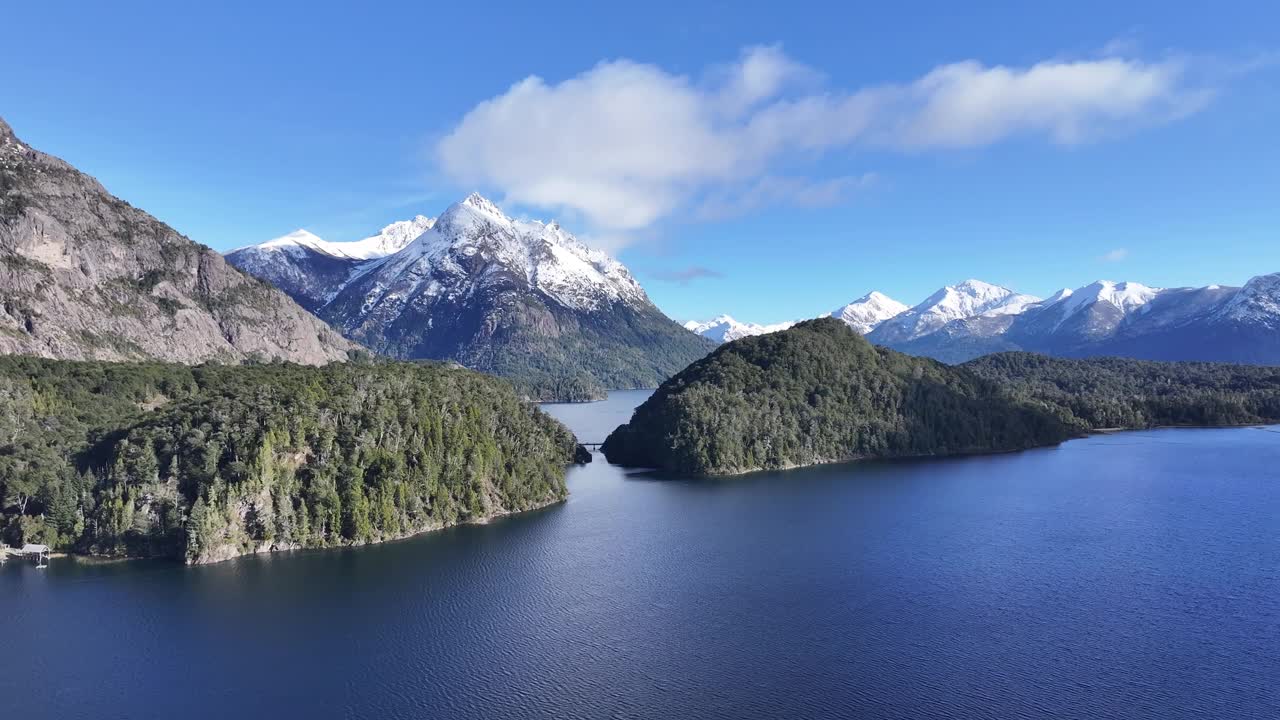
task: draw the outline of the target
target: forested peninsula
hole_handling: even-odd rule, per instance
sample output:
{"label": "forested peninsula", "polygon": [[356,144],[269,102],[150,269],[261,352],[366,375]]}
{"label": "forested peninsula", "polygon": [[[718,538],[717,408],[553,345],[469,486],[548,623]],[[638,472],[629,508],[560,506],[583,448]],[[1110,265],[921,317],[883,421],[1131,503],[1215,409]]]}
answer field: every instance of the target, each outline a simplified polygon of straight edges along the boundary
{"label": "forested peninsula", "polygon": [[576,440],[566,428],[517,396],[507,382],[457,367],[422,363],[351,363],[312,367],[281,363],[243,366],[59,361],[13,356],[0,358],[0,526],[6,543],[43,542],[58,549],[99,556],[179,558],[195,565],[257,552],[366,544],[547,505],[565,499],[564,468],[576,458]]}
{"label": "forested peninsula", "polygon": [[1116,359],[1060,360],[1027,353],[1004,353],[956,367],[874,346],[838,320],[827,318],[803,322],[790,330],[732,341],[670,379],[636,410],[630,422],[613,431],[601,448],[611,463],[705,475],[724,475],[859,459],[937,456],[1011,451],[1052,444],[1102,428],[1137,428],[1164,425],[1229,425],[1280,421],[1280,369],[1203,363],[1160,363]]}

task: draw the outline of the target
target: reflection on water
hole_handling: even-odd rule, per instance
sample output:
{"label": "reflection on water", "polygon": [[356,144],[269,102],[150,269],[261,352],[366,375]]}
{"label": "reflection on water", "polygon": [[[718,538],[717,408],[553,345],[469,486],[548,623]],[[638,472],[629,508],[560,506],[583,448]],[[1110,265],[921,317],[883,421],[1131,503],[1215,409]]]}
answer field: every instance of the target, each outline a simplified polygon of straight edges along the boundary
{"label": "reflection on water", "polygon": [[[1280,718],[1280,542],[1280,435],[1253,429],[1148,432],[1090,438],[1054,448],[994,457],[834,466],[721,480],[655,479],[597,462],[570,471],[570,501],[543,510],[376,547],[252,557],[198,569],[151,561],[88,566],[57,559],[47,571],[12,562],[0,570],[0,718],[347,717],[596,718],[884,717],[893,718]],[[586,441],[601,440],[647,393],[618,394],[604,403],[548,407]]]}

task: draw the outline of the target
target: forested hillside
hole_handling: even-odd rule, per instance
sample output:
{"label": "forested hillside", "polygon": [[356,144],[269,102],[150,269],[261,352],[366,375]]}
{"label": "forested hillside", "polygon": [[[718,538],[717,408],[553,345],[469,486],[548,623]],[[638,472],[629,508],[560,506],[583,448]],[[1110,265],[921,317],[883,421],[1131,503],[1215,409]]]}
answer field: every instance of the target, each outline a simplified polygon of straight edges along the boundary
{"label": "forested hillside", "polygon": [[873,346],[837,320],[820,318],[778,333],[733,341],[664,383],[635,413],[631,421],[610,435],[602,449],[611,462],[703,474],[727,474],[843,460],[1006,451],[1053,443],[1097,429],[1149,427],[1159,425],[1228,425],[1280,421],[1280,369],[1203,363],[1163,363],[1115,359],[1061,360],[1025,353],[1001,353],[955,367]]}
{"label": "forested hillside", "polygon": [[1280,368],[1219,363],[1145,361],[1117,358],[1069,360],[1022,352],[989,355],[960,366],[1000,385],[1010,397],[1040,406],[1081,430],[1167,426],[1209,426],[1280,422]]}
{"label": "forested hillside", "polygon": [[336,364],[316,368],[285,364],[246,366],[96,363],[5,357],[0,358],[0,519],[7,542],[45,542],[62,549],[112,556],[169,556],[199,564],[266,550],[362,544],[545,505],[565,498],[564,468],[574,457],[575,439],[563,426],[518,398],[507,383],[460,368],[410,363]]}
{"label": "forested hillside", "polygon": [[1074,429],[1043,409],[1004,397],[996,385],[966,371],[873,346],[834,317],[803,322],[790,330],[733,341],[664,383],[635,413],[631,421],[609,435],[603,449],[611,462],[702,474],[728,474],[869,457],[897,457],[1004,451],[1058,442],[1073,435]]}

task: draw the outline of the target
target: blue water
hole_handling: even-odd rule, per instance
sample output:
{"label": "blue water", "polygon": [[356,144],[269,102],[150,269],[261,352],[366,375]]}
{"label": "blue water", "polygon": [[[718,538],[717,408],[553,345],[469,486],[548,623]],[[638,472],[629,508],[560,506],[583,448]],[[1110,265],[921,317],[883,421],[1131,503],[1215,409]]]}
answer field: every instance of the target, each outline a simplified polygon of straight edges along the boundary
{"label": "blue water", "polygon": [[[997,457],[835,466],[722,480],[660,479],[596,463],[570,472],[571,500],[545,510],[378,547],[257,557],[197,569],[150,561],[90,566],[63,559],[44,571],[14,561],[0,571],[0,718],[224,718],[229,717],[538,718],[1278,718],[1280,705],[1280,434],[1274,429],[1156,431],[1096,437],[1053,448]],[[550,407],[586,440],[600,439],[645,393],[618,393],[604,404]]]}

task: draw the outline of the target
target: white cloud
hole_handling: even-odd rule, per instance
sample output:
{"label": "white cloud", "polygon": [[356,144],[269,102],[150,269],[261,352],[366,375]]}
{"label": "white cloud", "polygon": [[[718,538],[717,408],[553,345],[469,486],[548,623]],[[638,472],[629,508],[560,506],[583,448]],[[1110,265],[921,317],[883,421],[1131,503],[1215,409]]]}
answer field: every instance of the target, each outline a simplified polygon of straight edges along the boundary
{"label": "white cloud", "polygon": [[825,88],[821,73],[790,58],[778,47],[748,47],[736,62],[708,70],[701,81],[629,60],[610,61],[556,84],[531,76],[472,109],[434,148],[441,170],[458,184],[499,191],[507,202],[582,215],[594,233],[620,238],[684,209],[706,217],[773,204],[828,204],[842,200],[862,182],[863,174],[809,178],[796,176],[797,167],[811,171],[825,152],[869,147],[905,151],[984,146],[1018,135],[1038,135],[1056,143],[1081,143],[1142,124],[1172,119],[1202,107],[1208,94],[1190,86],[1183,63],[1173,60],[1146,62],[1116,57],[1071,61],[1046,61],[1025,68],[989,66],[970,60],[941,66],[912,82],[850,89]]}
{"label": "white cloud", "polygon": [[1105,253],[1098,258],[1105,262],[1120,262],[1128,258],[1129,254],[1129,250],[1126,248],[1116,248]]}
{"label": "white cloud", "polygon": [[958,147],[988,144],[1018,133],[1044,133],[1057,143],[1078,143],[1121,124],[1139,120],[1175,117],[1198,108],[1206,98],[1203,93],[1186,91],[1178,85],[1184,69],[1176,62],[1149,64],[1114,58],[1090,61],[1041,63],[1023,70],[1000,67],[986,68],[973,61],[948,65],[934,70],[910,86],[907,116],[899,141],[911,146],[943,146]]}

